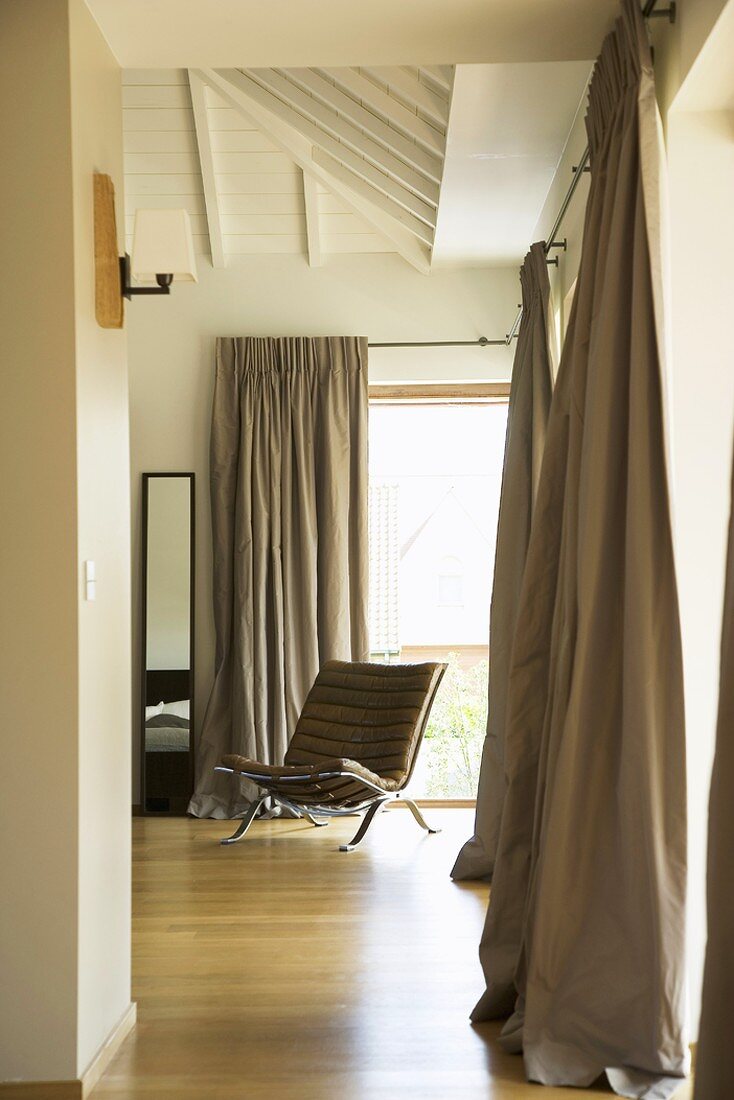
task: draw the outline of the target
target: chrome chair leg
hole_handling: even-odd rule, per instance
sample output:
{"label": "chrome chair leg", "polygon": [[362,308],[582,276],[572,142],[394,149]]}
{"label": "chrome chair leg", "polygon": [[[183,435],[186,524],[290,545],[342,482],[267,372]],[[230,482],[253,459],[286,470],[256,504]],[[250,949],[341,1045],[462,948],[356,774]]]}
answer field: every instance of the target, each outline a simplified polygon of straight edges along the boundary
{"label": "chrome chair leg", "polygon": [[305,810],[302,810],[302,814],[313,826],[318,827],[324,827],[330,823],[328,819],[324,820],[317,820],[312,814]]}
{"label": "chrome chair leg", "polygon": [[323,820],[317,820],[307,807],[292,802],[283,796],[280,792],[276,793],[271,792],[271,797],[279,804],[292,812],[300,819],[307,819],[314,827],[322,827],[329,824],[329,819]]}
{"label": "chrome chair leg", "polygon": [[240,840],[248,830],[261,806],[266,800],[268,796],[266,793],[251,803],[245,815],[242,819],[235,833],[230,837],[221,839],[220,844],[225,846],[233,844]]}
{"label": "chrome chair leg", "polygon": [[349,843],[344,845],[340,845],[339,850],[343,852],[348,852],[354,850],[361,842],[364,838],[375,816],[383,807],[385,803],[391,801],[391,797],[385,797],[374,802],[365,813],[359,828],[357,832]]}
{"label": "chrome chair leg", "polygon": [[407,805],[414,817],[417,823],[430,834],[436,834],[440,832],[440,829],[432,827],[427,823],[415,802],[411,799],[401,796],[401,800]]}

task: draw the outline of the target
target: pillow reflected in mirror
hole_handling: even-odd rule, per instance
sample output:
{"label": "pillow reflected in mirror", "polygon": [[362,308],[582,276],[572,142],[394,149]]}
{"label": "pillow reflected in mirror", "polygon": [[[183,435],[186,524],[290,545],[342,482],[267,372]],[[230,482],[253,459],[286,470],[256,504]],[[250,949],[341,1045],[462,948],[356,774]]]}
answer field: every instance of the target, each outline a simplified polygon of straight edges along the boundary
{"label": "pillow reflected in mirror", "polygon": [[190,717],[190,701],[188,699],[184,700],[174,701],[161,704],[158,713],[174,715],[188,720]]}

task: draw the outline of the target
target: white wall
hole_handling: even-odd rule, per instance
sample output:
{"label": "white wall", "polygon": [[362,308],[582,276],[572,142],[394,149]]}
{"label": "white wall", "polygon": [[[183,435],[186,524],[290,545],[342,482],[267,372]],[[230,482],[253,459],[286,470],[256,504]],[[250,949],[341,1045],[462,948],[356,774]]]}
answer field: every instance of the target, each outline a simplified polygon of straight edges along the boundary
{"label": "white wall", "polygon": [[[82,0],[5,0],[0,7],[0,143],[5,152],[0,180],[0,249],[6,274],[0,299],[1,356],[0,439],[3,538],[0,577],[0,723],[4,732],[3,791],[0,800],[0,866],[3,875],[0,932],[2,998],[0,1028],[0,1080],[76,1080],[129,1005],[130,826],[129,819],[129,504],[125,338],[122,332],[101,333],[93,321],[92,171],[96,166],[120,178],[119,72]],[[95,558],[100,579],[96,604],[82,604],[82,561]]]}
{"label": "white wall", "polygon": [[733,0],[701,0],[679,5],[676,25],[661,22],[654,30],[656,76],[668,147],[670,192],[673,322],[673,370],[671,398],[675,538],[684,658],[688,758],[689,834],[688,968],[692,1038],[697,1036],[706,934],[706,878],[708,798],[718,702],[719,652],[734,417],[734,372],[732,368],[730,317],[734,291],[734,272],[730,260],[734,237],[731,203],[734,181],[734,7]]}
{"label": "white wall", "polygon": [[697,1030],[706,930],[706,856],[708,794],[715,739],[719,676],[719,654],[734,422],[734,358],[732,354],[731,313],[734,295],[732,194],[734,190],[734,112],[692,114],[672,112],[668,120],[673,220],[674,278],[674,375],[672,391],[676,541],[685,671],[689,796],[689,963],[693,1024]]}
{"label": "white wall", "polygon": [[674,25],[663,19],[653,20],[651,24],[657,92],[664,125],[667,125],[668,115],[678,94],[710,41],[718,20],[731,0],[689,0],[677,5],[676,20]]}
{"label": "white wall", "polygon": [[[211,560],[208,473],[208,449],[214,364],[214,340],[217,335],[366,334],[377,342],[493,338],[502,338],[510,325],[520,297],[517,269],[459,271],[422,276],[392,254],[331,257],[322,269],[311,269],[301,257],[263,256],[242,259],[235,268],[213,270],[205,260],[200,263],[199,283],[174,285],[170,297],[135,300],[129,310],[131,440],[135,660],[134,699],[139,699],[140,575],[140,481],[144,471],[195,471],[197,479],[196,560],[196,729],[207,701],[213,674],[214,637],[211,607]],[[507,347],[371,351],[370,370],[371,379],[509,378],[512,353]],[[138,730],[133,731],[134,753],[139,753]],[[134,797],[136,801],[138,766],[136,759]]]}

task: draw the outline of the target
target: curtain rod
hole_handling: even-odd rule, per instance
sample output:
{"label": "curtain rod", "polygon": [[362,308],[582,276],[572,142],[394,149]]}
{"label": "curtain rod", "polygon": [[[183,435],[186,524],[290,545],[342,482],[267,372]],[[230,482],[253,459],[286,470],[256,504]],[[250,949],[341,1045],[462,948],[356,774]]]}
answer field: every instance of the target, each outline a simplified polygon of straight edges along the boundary
{"label": "curtain rod", "polygon": [[[557,242],[555,238],[562,224],[574,194],[587,168],[590,155],[590,150],[587,145],[580,159],[579,164],[573,167],[573,178],[564,198],[553,226],[544,244],[544,251],[547,257],[552,247],[565,247],[565,243]],[[520,307],[513,323],[503,342],[509,346],[518,333],[523,311]]]}
{"label": "curtain rod", "polygon": [[[503,339],[489,339],[483,336],[475,340],[463,341],[436,341],[392,343],[368,343],[371,348],[425,347],[498,346],[509,346],[517,335],[522,316],[522,308],[520,308],[508,333]],[[587,144],[578,164],[572,168],[573,178],[560,207],[552,228],[545,241],[544,251],[547,258],[552,248],[566,248],[566,241],[556,241],[556,236],[560,229],[574,194],[585,172],[589,170],[590,149]],[[661,17],[667,17],[670,23],[674,23],[676,18],[676,0],[671,0],[667,8],[657,9],[658,0],[646,0],[642,10],[643,17],[647,19]],[[558,260],[547,261],[557,266]]]}
{"label": "curtain rod", "polygon": [[[564,198],[553,226],[545,241],[544,250],[547,257],[552,247],[565,247],[565,243],[554,240],[562,224],[576,189],[583,175],[588,170],[588,164],[590,157],[590,149],[587,145],[580,159],[579,164],[573,167],[573,178]],[[656,10],[657,0],[646,0],[642,11],[643,17],[647,19],[661,17],[667,17],[670,23],[674,23],[676,18],[676,1],[672,0],[667,8]],[[520,308],[504,341],[508,346],[516,336],[518,331],[522,316],[522,308]]]}
{"label": "curtain rod", "polygon": [[377,343],[369,342],[367,347],[374,348],[398,348],[445,347],[476,346],[483,347],[493,345],[505,345],[505,339],[490,340],[483,336],[475,340],[463,341],[435,341],[413,342],[397,342]]}

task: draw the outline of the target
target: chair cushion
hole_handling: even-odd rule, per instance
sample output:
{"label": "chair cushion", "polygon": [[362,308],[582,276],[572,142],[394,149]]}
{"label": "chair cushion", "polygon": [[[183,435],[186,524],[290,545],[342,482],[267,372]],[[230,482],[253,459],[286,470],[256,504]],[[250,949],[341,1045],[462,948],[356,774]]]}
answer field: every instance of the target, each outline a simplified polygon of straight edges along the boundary
{"label": "chair cushion", "polygon": [[386,792],[397,790],[397,785],[394,780],[383,778],[357,762],[349,759],[337,758],[325,758],[311,764],[274,766],[264,764],[236,754],[222,756],[222,765],[235,771],[247,773],[248,777],[257,777],[270,782],[277,783],[282,780],[291,781],[297,776],[305,776],[307,781],[313,781],[325,773],[334,772],[338,773],[345,772],[368,781]]}
{"label": "chair cushion", "polygon": [[[386,793],[392,793],[399,788],[395,780],[381,777],[355,761],[341,758],[323,758],[313,764],[272,766],[234,754],[222,756],[222,766],[244,775],[260,786],[304,806],[326,805],[338,807],[356,806],[380,796],[371,787],[365,786],[364,779]],[[339,774],[328,777],[329,773]]]}

